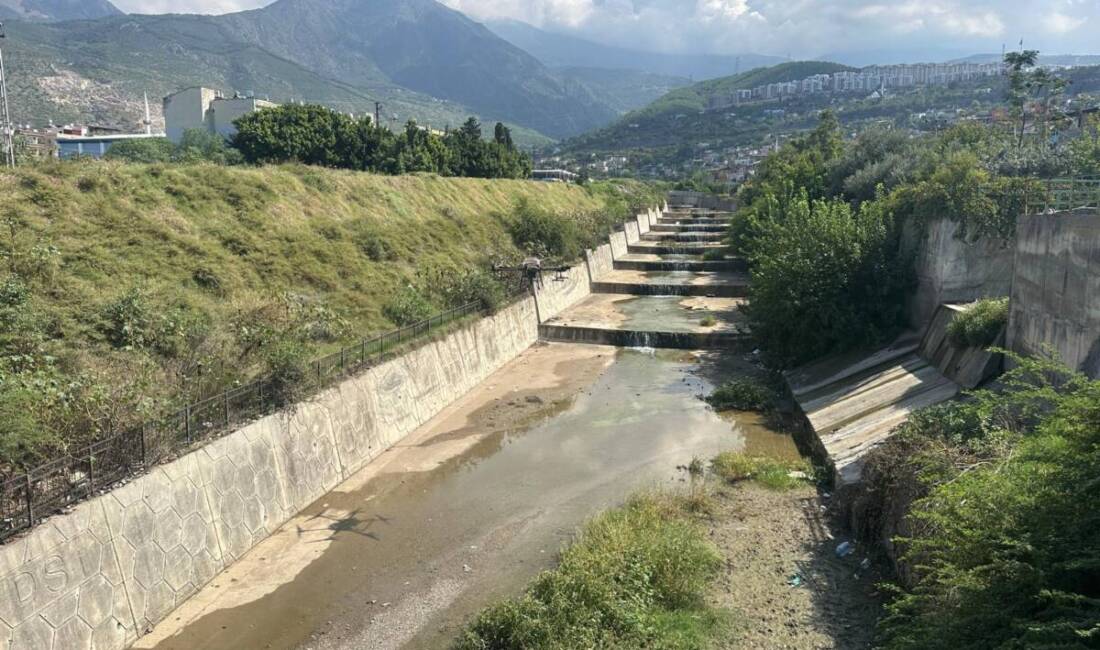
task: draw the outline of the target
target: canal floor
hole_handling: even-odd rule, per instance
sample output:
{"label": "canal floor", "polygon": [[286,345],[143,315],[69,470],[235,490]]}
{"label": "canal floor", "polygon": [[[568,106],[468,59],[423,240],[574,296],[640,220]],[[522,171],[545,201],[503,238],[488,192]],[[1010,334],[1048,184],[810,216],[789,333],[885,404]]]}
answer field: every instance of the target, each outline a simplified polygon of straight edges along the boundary
{"label": "canal floor", "polygon": [[318,501],[215,580],[138,643],[137,647],[167,649],[294,648],[446,648],[469,616],[491,601],[517,594],[534,574],[552,565],[556,554],[585,520],[637,490],[678,485],[685,477],[680,468],[696,457],[706,459],[728,449],[798,456],[789,437],[767,431],[757,420],[717,415],[699,397],[711,391],[713,378],[736,367],[740,360],[713,353],[631,350],[550,343],[534,347],[353,478]]}

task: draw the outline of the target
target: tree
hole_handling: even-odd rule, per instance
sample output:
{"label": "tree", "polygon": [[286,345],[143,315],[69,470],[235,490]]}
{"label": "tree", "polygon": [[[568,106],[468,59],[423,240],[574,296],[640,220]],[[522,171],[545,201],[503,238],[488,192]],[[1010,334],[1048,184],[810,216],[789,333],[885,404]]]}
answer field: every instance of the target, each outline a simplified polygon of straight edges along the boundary
{"label": "tree", "polygon": [[748,314],[755,336],[778,366],[792,366],[827,354],[881,341],[904,325],[904,297],[909,286],[910,267],[899,251],[897,228],[884,200],[865,202],[856,213],[843,200],[809,200],[804,192],[785,202],[770,196],[759,213],[759,229],[749,250],[752,278]]}
{"label": "tree", "polygon": [[134,163],[163,163],[172,160],[175,148],[172,142],[166,138],[136,138],[117,142],[112,145],[104,156],[105,159]]}
{"label": "tree", "polygon": [[357,131],[351,117],[318,105],[285,105],[253,112],[238,119],[234,123],[238,130],[233,139],[233,144],[249,163],[274,163],[290,161],[323,166],[347,166],[348,143]]}
{"label": "tree", "polygon": [[1031,97],[1032,83],[1032,70],[1038,62],[1038,49],[1025,49],[1021,52],[1010,52],[1004,55],[1004,64],[1009,66],[1009,87],[1008,98],[1014,117],[1020,121],[1019,143],[1015,145],[1022,148],[1024,144],[1024,132],[1027,128],[1027,101]]}
{"label": "tree", "polygon": [[217,164],[238,164],[244,161],[239,151],[231,147],[223,136],[203,129],[189,129],[183,132],[180,143],[174,147],[171,159],[178,162],[209,162]]}

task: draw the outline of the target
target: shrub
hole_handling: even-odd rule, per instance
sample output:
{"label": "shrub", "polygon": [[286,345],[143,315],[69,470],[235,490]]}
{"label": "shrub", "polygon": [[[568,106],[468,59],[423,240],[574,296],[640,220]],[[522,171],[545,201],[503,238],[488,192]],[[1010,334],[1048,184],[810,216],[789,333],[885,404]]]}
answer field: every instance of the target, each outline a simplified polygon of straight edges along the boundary
{"label": "shrub", "polygon": [[710,328],[714,327],[719,323],[716,317],[712,315],[707,315],[701,319],[700,323],[701,327]]}
{"label": "shrub", "polygon": [[[976,650],[990,648],[1092,648],[1100,625],[1100,604],[1096,600],[1100,557],[1100,532],[1096,507],[1100,486],[1100,382],[1090,381],[1063,368],[1051,371],[1051,366],[1027,362],[1023,373],[1011,372],[1001,393],[986,393],[974,423],[959,423],[967,439],[978,440],[1000,435],[1012,442],[997,453],[959,458],[964,461],[930,482],[927,495],[912,506],[913,532],[907,540],[905,559],[917,566],[915,585],[900,591],[882,622],[883,647],[893,650]],[[1002,417],[1023,412],[1029,416],[1021,419]]]}
{"label": "shrub", "polygon": [[298,340],[286,338],[271,345],[265,352],[265,368],[268,379],[268,393],[275,404],[281,408],[299,402],[310,386],[306,348]]}
{"label": "shrub", "polygon": [[50,430],[39,423],[35,416],[37,401],[31,391],[14,386],[6,385],[0,388],[0,463],[7,466],[27,467],[41,461],[46,456],[46,452],[57,447],[60,442]]}
{"label": "shrub", "polygon": [[102,315],[103,319],[102,330],[109,342],[116,348],[138,348],[149,344],[154,339],[154,314],[144,293],[135,288],[128,291],[104,307]]}
{"label": "shrub", "polygon": [[712,471],[722,479],[732,483],[747,481],[753,481],[771,489],[780,490],[788,490],[805,484],[812,470],[805,461],[789,461],[765,457],[752,456],[738,452],[724,452],[712,460]]}
{"label": "shrub", "polygon": [[949,325],[947,331],[951,344],[960,348],[972,347],[985,348],[995,344],[1008,322],[1009,298],[998,299],[984,299],[975,303],[965,311],[957,315]]}
{"label": "shrub", "polygon": [[445,303],[452,307],[457,307],[471,303],[478,303],[482,309],[492,312],[498,309],[506,299],[505,291],[501,283],[491,275],[483,271],[473,271],[462,276],[441,288]]}
{"label": "shrub", "polygon": [[406,286],[387,303],[383,310],[385,316],[396,325],[403,327],[424,321],[431,317],[435,311],[434,307],[421,291],[412,286]]}
{"label": "shrub", "polygon": [[567,216],[555,213],[533,205],[528,200],[521,200],[517,205],[509,225],[509,231],[517,247],[532,255],[563,260],[572,260],[578,258],[582,252],[581,235],[576,223]]}
{"label": "shrub", "polygon": [[490,607],[474,620],[454,645],[459,650],[506,650],[562,648],[702,648],[721,625],[722,616],[706,606],[703,595],[720,565],[720,558],[698,525],[666,496],[635,497],[623,507],[604,514],[587,524],[577,540],[562,553],[559,566],[538,576],[522,597]]}
{"label": "shrub", "polygon": [[773,407],[775,402],[775,392],[769,387],[756,380],[745,378],[740,378],[723,384],[706,398],[707,403],[717,410],[764,411]]}

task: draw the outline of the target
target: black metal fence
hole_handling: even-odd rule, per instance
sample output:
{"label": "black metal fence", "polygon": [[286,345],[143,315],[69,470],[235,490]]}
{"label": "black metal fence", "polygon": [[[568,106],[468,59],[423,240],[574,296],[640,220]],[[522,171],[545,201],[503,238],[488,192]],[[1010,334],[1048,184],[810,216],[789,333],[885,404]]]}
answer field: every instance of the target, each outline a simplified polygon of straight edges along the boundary
{"label": "black metal fence", "polygon": [[[269,377],[226,390],[220,394],[189,405],[172,415],[107,437],[69,455],[61,456],[0,484],[0,541],[34,526],[37,521],[87,498],[110,489],[125,479],[192,449],[199,443],[215,439],[246,423],[273,412],[283,405],[278,382]],[[462,318],[486,311],[481,302],[473,302],[449,310],[425,320],[366,340],[314,361],[308,370],[312,375],[310,383],[320,387],[333,380],[368,368],[389,358],[408,344],[425,341],[432,332]],[[510,294],[520,295],[523,285],[518,285]]]}

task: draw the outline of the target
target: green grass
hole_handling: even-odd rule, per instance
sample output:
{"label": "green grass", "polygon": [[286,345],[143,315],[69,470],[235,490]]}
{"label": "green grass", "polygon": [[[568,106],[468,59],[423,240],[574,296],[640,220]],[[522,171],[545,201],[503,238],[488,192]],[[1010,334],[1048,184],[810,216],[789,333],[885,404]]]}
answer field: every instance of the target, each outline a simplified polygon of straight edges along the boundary
{"label": "green grass", "polygon": [[723,480],[732,483],[751,481],[774,490],[787,490],[806,485],[813,471],[811,466],[804,460],[795,461],[748,455],[740,452],[724,452],[712,460],[711,471]]}
{"label": "green grass", "polygon": [[714,315],[709,315],[702,318],[700,322],[700,326],[707,328],[715,327],[718,323],[717,319]]}
{"label": "green grass", "polygon": [[[12,434],[26,443],[5,444],[0,463],[29,463],[209,395],[273,369],[268,351],[292,340],[302,347],[276,361],[308,360],[392,328],[422,306],[399,304],[409,286],[419,289],[429,311],[438,312],[459,302],[495,298],[483,272],[495,261],[517,261],[523,254],[509,234],[509,222],[521,199],[592,228],[591,213],[625,215],[629,205],[657,199],[652,189],[629,181],[579,186],[521,181],[445,178],[432,175],[384,176],[290,165],[265,168],[72,162],[48,164],[0,174],[0,191],[9,199],[0,210],[0,389],[0,401],[25,414]],[[0,422],[0,435],[12,428]]]}
{"label": "green grass", "polygon": [[1009,299],[1006,297],[994,299],[990,298],[980,300],[956,316],[948,326],[947,331],[950,342],[957,347],[963,348],[967,347],[984,348],[994,345],[1008,323]]}
{"label": "green grass", "polygon": [[609,511],[588,523],[573,544],[562,552],[559,566],[538,576],[521,597],[494,605],[478,615],[455,643],[456,650],[519,650],[591,648],[638,648],[705,649],[726,626],[726,615],[705,605],[704,595],[720,566],[721,558],[699,523],[691,518],[678,498],[666,495],[651,494],[635,497],[623,507]]}

